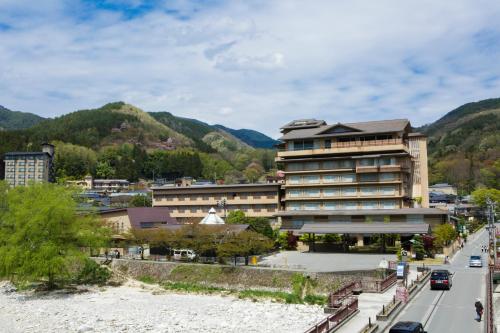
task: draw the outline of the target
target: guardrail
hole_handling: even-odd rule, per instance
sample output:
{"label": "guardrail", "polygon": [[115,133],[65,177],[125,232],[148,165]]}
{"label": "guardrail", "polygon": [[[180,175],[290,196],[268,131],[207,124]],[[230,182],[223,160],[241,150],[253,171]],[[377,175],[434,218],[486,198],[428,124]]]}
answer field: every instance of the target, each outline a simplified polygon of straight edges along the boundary
{"label": "guardrail", "polygon": [[494,266],[488,266],[488,272],[486,275],[486,295],[485,314],[484,316],[486,328],[486,333],[494,333],[495,331],[494,319],[493,298],[492,290],[493,282],[493,276]]}
{"label": "guardrail", "polygon": [[352,295],[354,290],[358,288],[359,288],[359,282],[355,281],[345,285],[336,291],[329,294],[328,301],[328,306],[331,308],[338,308],[342,306],[342,301],[347,297]]}
{"label": "guardrail", "polygon": [[330,315],[312,327],[305,331],[305,333],[328,333],[338,327],[347,319],[353,314],[358,311],[358,298],[354,297],[348,300],[341,308],[333,314]]}

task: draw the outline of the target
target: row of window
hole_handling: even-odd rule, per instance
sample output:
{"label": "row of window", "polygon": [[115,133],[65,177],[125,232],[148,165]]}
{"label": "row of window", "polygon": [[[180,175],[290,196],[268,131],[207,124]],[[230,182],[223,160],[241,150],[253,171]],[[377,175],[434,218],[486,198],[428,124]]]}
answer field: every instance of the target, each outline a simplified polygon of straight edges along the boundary
{"label": "row of window", "polygon": [[[19,166],[27,166],[25,165],[31,166],[35,166],[35,162],[33,161],[24,162],[26,161],[19,161],[18,159],[17,164]],[[14,166],[16,165],[16,161],[7,161],[6,164],[8,166]],[[39,160],[37,163],[38,166],[42,166],[44,165],[44,161],[43,160]]]}
{"label": "row of window", "polygon": [[[226,211],[233,210],[238,210],[247,211],[251,210],[255,212],[275,212],[277,209],[277,205],[267,205],[261,204],[263,205],[230,205],[226,206]],[[208,206],[171,206],[167,207],[171,210],[174,210],[181,213],[184,212],[189,212],[193,213],[200,212],[208,212]],[[219,214],[223,213],[223,209],[217,207],[216,210]]]}
{"label": "row of window", "polygon": [[228,200],[239,199],[276,199],[277,193],[262,192],[264,193],[236,193],[229,195],[225,196],[203,195],[154,195],[155,199],[160,200],[162,199],[168,201],[172,201],[176,200],[181,201],[192,201],[203,200],[207,201],[212,199],[213,200],[220,200],[224,199]]}
{"label": "row of window", "polygon": [[300,176],[302,175],[295,175],[287,176],[286,183],[291,185],[300,184],[317,184],[324,183],[322,184],[335,183],[344,183],[365,182],[390,181],[394,181],[399,179],[398,174],[396,173],[383,173],[365,174],[361,174],[357,175],[353,173],[342,173],[340,174],[311,175]]}
{"label": "row of window", "polygon": [[[289,171],[319,170],[344,169],[351,169],[355,168],[356,164],[356,160],[331,160],[333,161],[314,162],[310,162],[300,163],[296,162],[287,164],[286,170]],[[386,157],[382,158],[369,158],[361,159],[357,160],[357,166],[376,166],[397,165],[397,161],[396,157]]]}
{"label": "row of window", "polygon": [[[297,140],[288,142],[288,150],[303,150],[323,148],[328,149],[332,148],[332,142],[335,147],[336,142],[340,143],[347,142],[358,142],[360,143],[377,141],[378,140],[392,140],[394,136],[390,135],[380,134],[382,135],[376,135],[356,137],[337,137],[334,142],[330,139],[321,140]],[[380,143],[383,144],[383,141]]]}
{"label": "row of window", "polygon": [[398,193],[396,186],[382,186],[378,187],[372,186],[368,186],[366,187],[343,187],[327,188],[319,189],[315,188],[311,189],[293,189],[287,190],[287,197],[293,198],[306,197],[342,197],[357,196],[358,194],[362,196],[366,196],[383,195],[392,196]]}
{"label": "row of window", "polygon": [[[22,167],[18,168],[17,167],[17,172],[35,172],[35,168],[33,167],[26,168]],[[16,168],[7,168],[6,171],[9,172],[16,172]],[[38,168],[38,172],[42,173],[43,171],[44,173],[44,168]]]}
{"label": "row of window", "polygon": [[8,179],[16,179],[14,178],[22,179],[26,178],[31,179],[36,179],[34,178],[41,179],[43,178],[43,175],[41,174],[39,174],[36,178],[34,174],[26,174],[28,175],[21,174],[17,174],[17,178],[15,174],[7,174],[6,177]]}
{"label": "row of window", "polygon": [[303,203],[297,202],[288,202],[286,205],[286,210],[290,211],[299,210],[348,210],[371,209],[395,209],[400,208],[399,201],[395,200],[366,200],[364,201],[341,201],[319,202],[307,202]]}

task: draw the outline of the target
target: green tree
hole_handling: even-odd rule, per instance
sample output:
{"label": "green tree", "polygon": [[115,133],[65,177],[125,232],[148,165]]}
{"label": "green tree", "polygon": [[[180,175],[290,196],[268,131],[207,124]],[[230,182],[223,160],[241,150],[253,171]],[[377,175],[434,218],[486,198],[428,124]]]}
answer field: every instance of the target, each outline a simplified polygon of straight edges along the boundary
{"label": "green tree", "polygon": [[245,213],[241,210],[232,210],[234,211],[230,211],[227,217],[225,222],[228,224],[245,224],[246,218],[246,217]]}
{"label": "green tree", "polygon": [[96,168],[96,175],[98,178],[102,178],[107,179],[112,178],[115,176],[116,170],[108,163],[110,162],[98,162]]}
{"label": "green tree", "polygon": [[487,203],[487,198],[488,198],[497,203],[499,203],[500,201],[500,191],[499,189],[491,188],[481,188],[472,192],[472,197],[475,203],[480,206],[482,207],[486,207]]}
{"label": "green tree", "polygon": [[57,141],[52,143],[55,145],[55,160],[54,160],[56,175],[59,178],[81,179],[88,174],[93,174],[96,166],[97,160],[96,154],[92,149],[67,143]]}
{"label": "green tree", "polygon": [[422,238],[420,235],[415,235],[413,238],[413,243],[412,248],[413,246],[413,251],[415,252],[415,256],[417,260],[421,260],[424,258],[425,252],[425,251]]}
{"label": "green tree", "polygon": [[152,200],[150,196],[148,195],[135,195],[129,203],[129,206],[132,207],[152,207]]}
{"label": "green tree", "polygon": [[457,234],[453,226],[449,224],[443,224],[435,227],[433,231],[433,236],[434,234],[436,244],[440,246],[447,246],[456,238]]}
{"label": "green tree", "polygon": [[229,211],[228,217],[226,219],[226,223],[231,224],[248,224],[254,231],[267,237],[273,240],[274,236],[274,232],[267,218],[259,217],[247,217],[243,211],[239,210]]}
{"label": "green tree", "polygon": [[96,248],[102,246],[107,240],[109,229],[103,226],[100,220],[93,216],[84,216],[76,214],[76,204],[73,198],[75,193],[66,187],[45,183],[43,184],[32,184],[27,187],[18,187],[9,190],[6,197],[7,209],[4,213],[0,225],[0,276],[5,276],[17,281],[46,281],[48,288],[53,288],[58,284],[65,284],[75,273],[71,269],[84,264],[86,257],[81,248]]}

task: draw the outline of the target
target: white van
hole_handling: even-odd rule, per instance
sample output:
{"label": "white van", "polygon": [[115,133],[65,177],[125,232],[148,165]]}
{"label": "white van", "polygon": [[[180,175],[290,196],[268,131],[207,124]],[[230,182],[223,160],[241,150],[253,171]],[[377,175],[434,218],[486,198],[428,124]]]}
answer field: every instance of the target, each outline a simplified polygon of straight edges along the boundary
{"label": "white van", "polygon": [[173,252],[173,259],[176,260],[191,260],[195,259],[196,255],[196,254],[193,250],[187,249],[174,249]]}

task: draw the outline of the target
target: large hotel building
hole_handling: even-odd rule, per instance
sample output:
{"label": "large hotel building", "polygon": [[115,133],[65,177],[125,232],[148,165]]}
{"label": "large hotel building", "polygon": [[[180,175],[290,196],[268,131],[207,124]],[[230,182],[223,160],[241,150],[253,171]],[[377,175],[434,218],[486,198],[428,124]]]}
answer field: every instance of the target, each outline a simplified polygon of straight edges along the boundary
{"label": "large hotel building", "polygon": [[4,178],[11,187],[20,186],[25,186],[32,182],[51,182],[55,181],[53,164],[54,156],[54,146],[47,143],[43,143],[41,152],[9,152],[4,155],[5,171]]}

